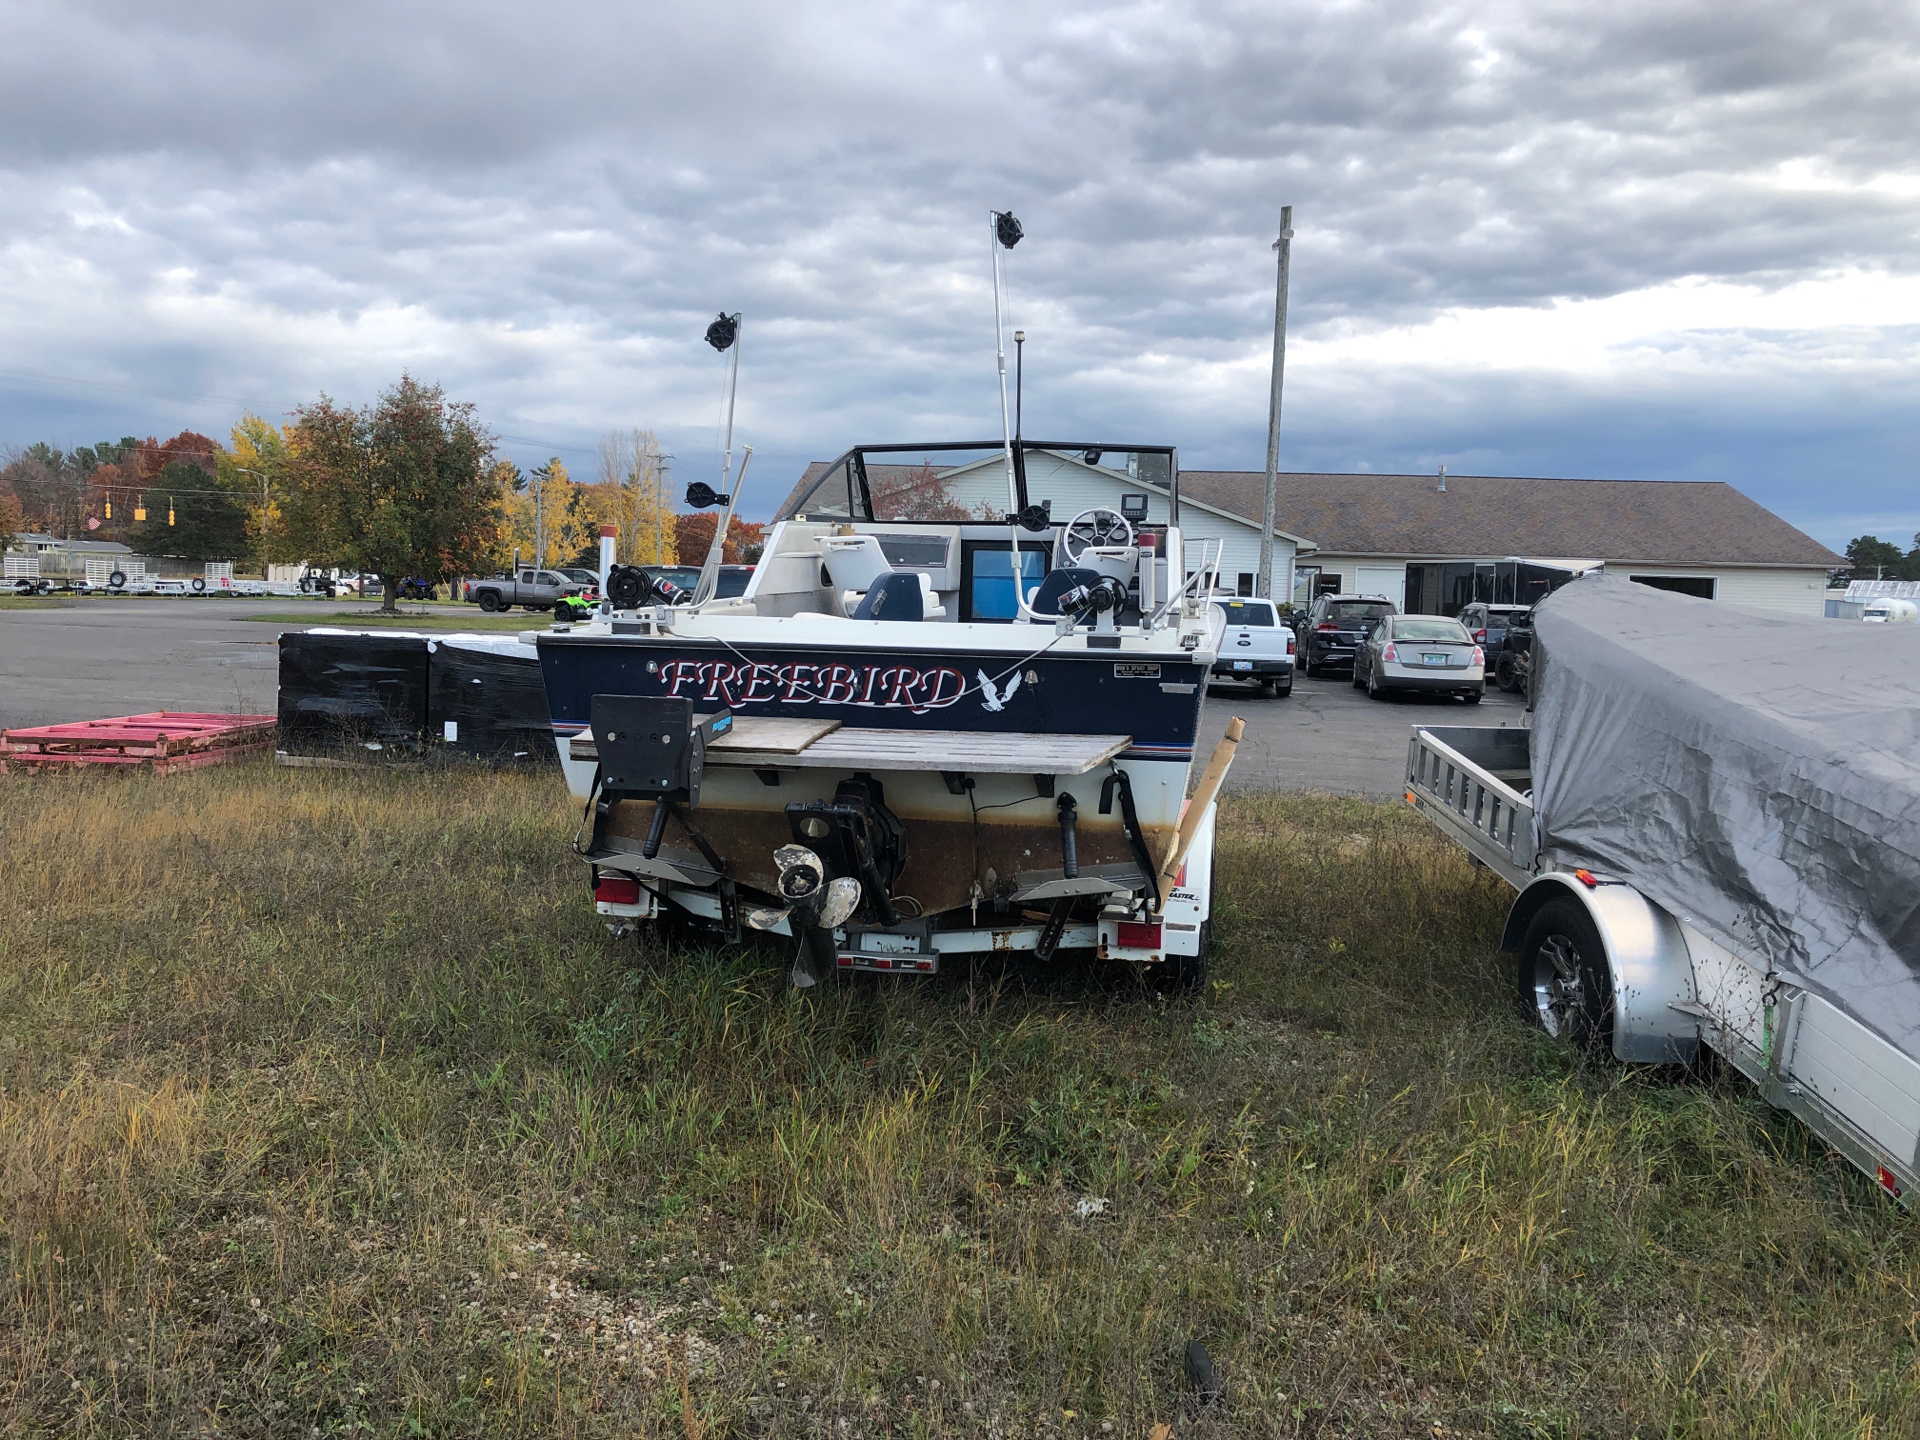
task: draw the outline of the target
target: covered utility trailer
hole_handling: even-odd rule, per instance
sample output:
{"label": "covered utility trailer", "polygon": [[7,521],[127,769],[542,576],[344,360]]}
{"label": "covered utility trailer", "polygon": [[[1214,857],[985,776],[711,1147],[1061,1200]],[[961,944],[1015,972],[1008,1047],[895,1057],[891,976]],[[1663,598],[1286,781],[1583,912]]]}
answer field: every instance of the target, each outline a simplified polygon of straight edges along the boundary
{"label": "covered utility trailer", "polygon": [[1703,1043],[1755,1080],[1772,1103],[1796,1114],[1898,1198],[1920,1180],[1920,632],[1895,634],[1731,607],[1592,574],[1562,589],[1536,607],[1530,729],[1417,727],[1408,752],[1406,799],[1519,891],[1502,942],[1518,956],[1521,999],[1544,1028],[1630,1061],[1689,1061]]}
{"label": "covered utility trailer", "polygon": [[494,763],[551,765],[555,755],[540,665],[535,648],[512,635],[445,635],[318,628],[281,634],[279,680],[280,757],[284,763],[349,758],[415,758],[428,751],[462,753]]}

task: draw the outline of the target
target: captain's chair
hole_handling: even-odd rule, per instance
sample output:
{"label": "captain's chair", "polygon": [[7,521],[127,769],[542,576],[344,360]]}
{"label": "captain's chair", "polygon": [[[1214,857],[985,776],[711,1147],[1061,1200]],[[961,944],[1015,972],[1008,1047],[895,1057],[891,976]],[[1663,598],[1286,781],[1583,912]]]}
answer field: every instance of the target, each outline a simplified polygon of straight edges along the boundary
{"label": "captain's chair", "polygon": [[[930,577],[923,571],[895,571],[889,564],[877,538],[867,534],[823,536],[820,543],[823,561],[839,598],[842,614],[859,619],[919,620],[944,618],[946,611],[937,601]],[[912,601],[907,598],[907,590],[913,590]]]}

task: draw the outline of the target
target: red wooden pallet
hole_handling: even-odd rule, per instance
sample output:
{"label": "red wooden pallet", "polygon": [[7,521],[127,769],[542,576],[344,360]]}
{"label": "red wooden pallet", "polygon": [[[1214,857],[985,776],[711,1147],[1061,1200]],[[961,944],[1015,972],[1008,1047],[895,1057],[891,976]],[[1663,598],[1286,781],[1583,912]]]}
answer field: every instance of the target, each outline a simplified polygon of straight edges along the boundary
{"label": "red wooden pallet", "polygon": [[69,770],[82,766],[135,766],[160,774],[225,763],[271,749],[277,722],[275,716],[165,711],[131,716],[0,731],[0,774]]}

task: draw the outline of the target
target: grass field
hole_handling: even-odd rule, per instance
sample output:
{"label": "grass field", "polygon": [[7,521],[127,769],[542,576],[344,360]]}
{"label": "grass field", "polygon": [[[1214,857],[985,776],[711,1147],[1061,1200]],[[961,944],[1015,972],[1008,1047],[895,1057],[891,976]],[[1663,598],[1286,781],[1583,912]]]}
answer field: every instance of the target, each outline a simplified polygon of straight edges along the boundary
{"label": "grass field", "polygon": [[[1223,816],[1216,979],[1198,1002],[1147,996],[1127,977],[989,969],[788,991],[784,946],[718,952],[612,942],[590,912],[568,842],[578,818],[551,777],[291,771],[253,765],[173,777],[0,781],[0,1116],[0,1434],[32,1435],[709,1436],[1224,1436],[1898,1436],[1920,1428],[1914,1224],[1737,1080],[1586,1067],[1520,1025],[1495,939],[1503,895],[1406,812],[1358,801],[1237,797]],[[1224,1397],[1203,1409],[1187,1398],[1178,1354],[1197,1335],[1228,1377]]]}
{"label": "grass field", "polygon": [[13,610],[34,610],[64,608],[73,603],[69,600],[50,596],[23,596],[16,594],[0,594],[0,611]]}
{"label": "grass field", "polygon": [[306,612],[283,612],[240,615],[236,619],[302,627],[321,625],[363,629],[386,628],[472,632],[500,631],[507,632],[546,628],[553,622],[548,614],[516,611],[510,614],[488,614],[468,605],[457,609],[442,604],[430,612],[410,607],[391,617],[370,609],[322,613]]}

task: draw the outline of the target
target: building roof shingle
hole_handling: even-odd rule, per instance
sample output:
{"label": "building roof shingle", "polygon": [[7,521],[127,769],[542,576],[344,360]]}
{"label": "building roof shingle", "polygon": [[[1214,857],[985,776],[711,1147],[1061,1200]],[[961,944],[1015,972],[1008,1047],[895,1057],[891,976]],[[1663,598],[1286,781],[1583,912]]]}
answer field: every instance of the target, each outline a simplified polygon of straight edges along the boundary
{"label": "building roof shingle", "polygon": [[[1312,540],[1321,554],[1479,558],[1514,555],[1689,565],[1781,565],[1832,568],[1845,560],[1724,482],[1584,480],[1447,475],[1443,493],[1435,475],[1283,473],[1278,477],[1275,525]],[[1259,524],[1263,501],[1263,473],[1182,470],[1181,493]]]}

